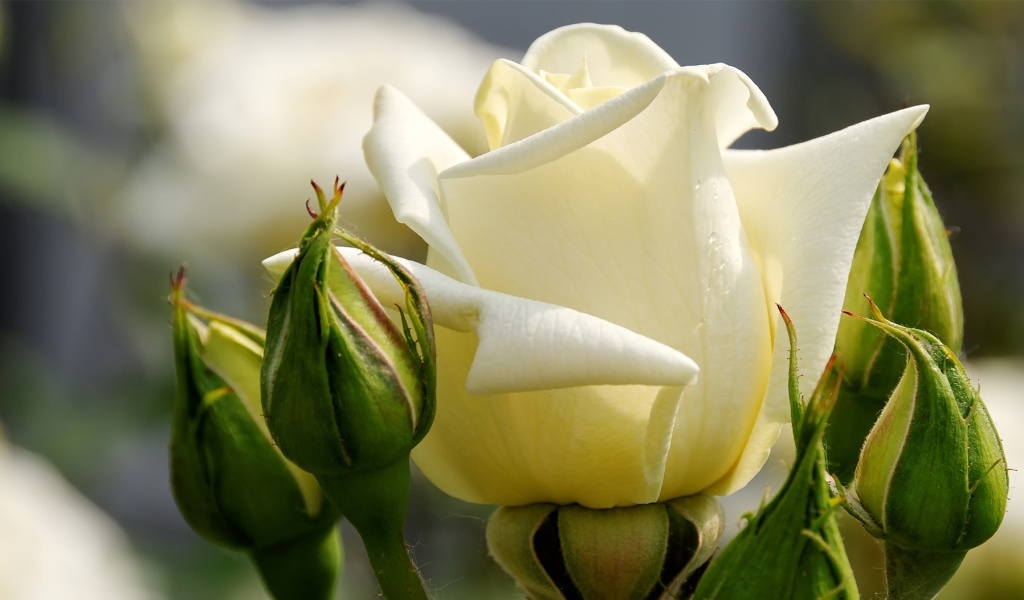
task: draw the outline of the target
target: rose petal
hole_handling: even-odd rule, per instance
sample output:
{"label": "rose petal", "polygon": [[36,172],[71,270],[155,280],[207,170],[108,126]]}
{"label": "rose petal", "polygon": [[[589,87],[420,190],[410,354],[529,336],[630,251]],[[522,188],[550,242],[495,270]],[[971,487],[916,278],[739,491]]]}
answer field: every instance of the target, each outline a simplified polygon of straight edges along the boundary
{"label": "rose petal", "polygon": [[382,188],[398,222],[406,224],[446,261],[450,271],[466,283],[476,283],[475,278],[447,224],[437,186],[437,173],[470,158],[457,144],[400,92],[386,85],[378,89],[374,110],[374,124],[363,140],[363,146],[368,166]]}
{"label": "rose petal", "polygon": [[578,106],[557,88],[542,77],[511,61],[499,60],[494,63],[483,80],[477,93],[474,109],[483,124],[487,140],[491,150],[517,141],[560,123],[582,112]]}
{"label": "rose petal", "polygon": [[586,58],[592,80],[596,86],[615,86],[631,88],[641,84],[679,66],[674,59],[644,34],[627,31],[617,26],[584,23],[559,28],[540,37],[529,48],[521,63],[526,68],[535,72],[543,71],[570,74],[577,72]]}
{"label": "rose petal", "polygon": [[[446,492],[471,502],[514,504],[547,501],[580,502],[592,508],[655,502],[662,485],[667,452],[683,387],[694,380],[698,368],[688,357],[662,344],[592,316],[568,309],[467,286],[423,265],[396,258],[416,275],[426,291],[437,328],[440,388],[447,391],[440,399],[433,429],[413,454],[426,474]],[[402,292],[385,267],[351,248],[341,248],[343,255],[385,305],[404,303]],[[296,253],[292,250],[263,261],[271,275],[279,278]],[[471,397],[466,389],[491,394],[485,397]]]}
{"label": "rose petal", "polygon": [[741,71],[725,65],[710,65],[708,69],[719,68],[723,75],[729,75],[733,77],[723,77],[724,81],[713,89],[718,97],[710,101],[717,106],[717,128],[720,148],[726,148],[745,133],[757,127],[770,132],[776,128],[778,120],[767,99],[756,85]]}
{"label": "rose petal", "polygon": [[[697,366],[687,356],[660,343],[598,318],[563,307],[507,295],[461,283],[424,265],[396,258],[418,278],[426,293],[434,321],[438,325],[461,332],[475,331],[479,339],[474,361],[465,385],[472,393],[484,394],[539,390],[586,385],[621,385],[632,384],[686,386],[696,378]],[[340,248],[344,257],[385,305],[404,305],[404,294],[389,271],[376,261],[353,248]]]}
{"label": "rose petal", "polygon": [[446,366],[439,371],[438,387],[446,392],[438,401],[437,412],[431,431],[413,451],[413,459],[432,482],[447,493],[467,501],[489,504],[522,505],[539,502],[578,503],[595,509],[655,502],[662,486],[667,443],[674,422],[661,417],[671,417],[677,409],[680,396],[678,387],[622,386],[586,386],[531,392],[471,396],[464,388],[476,344],[475,336],[437,327],[438,360]]}
{"label": "rose petal", "polygon": [[551,129],[443,172],[440,177],[451,226],[484,288],[568,307],[606,319],[686,353],[703,366],[700,382],[686,390],[674,432],[664,492],[674,497],[697,492],[725,475],[739,457],[759,410],[769,372],[771,344],[761,276],[749,252],[719,153],[717,106],[723,96],[737,98],[733,88],[745,80],[728,67],[716,66],[674,70]]}
{"label": "rose petal", "polygon": [[263,354],[262,348],[250,339],[240,334],[236,330],[217,321],[211,321],[208,326],[203,348],[203,359],[232,389],[240,398],[261,430],[271,439],[262,415],[260,388],[260,368]]}
{"label": "rose petal", "polygon": [[[792,318],[798,330],[802,393],[810,395],[832,350],[854,251],[875,186],[903,137],[920,123],[928,108],[919,106],[885,115],[808,142],[772,151],[728,151],[724,158],[750,244],[763,268],[768,305],[781,304]],[[731,473],[716,484],[712,493],[725,495],[743,486],[763,465],[783,423],[789,420],[787,387],[789,342],[776,335],[771,379],[765,401],[747,448]],[[774,336],[777,315],[771,306]]]}
{"label": "rose petal", "polygon": [[[626,31],[620,27],[587,23],[562,27],[540,37],[531,45],[522,61],[522,67],[535,72],[575,73],[586,62],[591,80],[595,86],[636,87],[667,72],[680,68],[675,60],[644,34]],[[736,74],[736,85],[718,88],[722,94],[719,115],[719,140],[722,148],[729,146],[744,133],[756,127],[772,131],[777,124],[777,119],[763,94],[741,71],[722,65],[715,65]]]}
{"label": "rose petal", "polygon": [[[579,149],[611,133],[644,111],[664,89],[668,81],[688,81],[697,86],[704,84],[709,94],[701,100],[713,107],[717,145],[724,147],[743,131],[742,123],[770,130],[776,126],[777,118],[761,92],[742,72],[722,64],[701,66],[677,68],[628,91],[572,119],[538,133],[528,138],[453,166],[442,173],[441,178],[446,179],[495,174],[511,174],[542,166]],[[658,134],[670,127],[684,128],[687,121],[670,121],[667,115],[654,115],[653,119],[658,120],[657,130],[649,133]],[[679,117],[686,114],[688,100],[678,98],[680,105],[666,107],[667,111]],[[627,166],[634,162],[628,152],[618,151],[614,155],[623,157]],[[642,146],[644,156],[650,155],[650,150]],[[644,139],[637,139],[633,144],[644,145]]]}
{"label": "rose petal", "polygon": [[[476,337],[437,329],[440,371],[439,389],[449,390],[440,401],[432,431],[413,453],[418,465],[434,483],[452,495],[474,502],[523,504],[540,501],[575,502],[595,508],[653,502],[663,484],[667,454],[683,387],[695,381],[698,367],[688,357],[657,342],[597,318],[564,308],[467,286],[419,264],[401,261],[418,277],[426,292],[436,324],[459,330],[475,329]],[[341,251],[384,303],[402,301],[401,292],[390,275],[376,262],[348,248]],[[490,394],[485,397],[471,397],[465,392]]]}

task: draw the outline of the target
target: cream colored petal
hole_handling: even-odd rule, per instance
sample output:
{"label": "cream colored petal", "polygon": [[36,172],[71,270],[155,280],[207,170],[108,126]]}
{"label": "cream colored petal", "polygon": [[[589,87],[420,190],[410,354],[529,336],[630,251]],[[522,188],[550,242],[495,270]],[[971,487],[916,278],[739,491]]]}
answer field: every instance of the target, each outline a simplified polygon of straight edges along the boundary
{"label": "cream colored petal", "polygon": [[778,120],[767,99],[760,90],[743,72],[723,64],[708,65],[709,74],[720,73],[725,80],[722,85],[716,86],[713,91],[714,97],[711,101],[718,105],[717,120],[718,140],[721,148],[726,148],[745,133],[755,128],[771,131],[777,127]]}
{"label": "cream colored petal", "polygon": [[[490,291],[461,283],[426,266],[402,259],[396,259],[410,270],[423,285],[435,324],[459,331],[476,333],[480,341],[465,386],[472,394],[488,394],[540,390],[587,385],[625,385],[629,384],[686,386],[696,378],[698,367],[685,355],[660,343],[603,320],[571,309]],[[345,258],[385,305],[404,305],[404,295],[391,273],[378,262],[352,248],[340,248]]]}
{"label": "cream colored petal", "polygon": [[[526,139],[453,166],[440,174],[440,179],[453,179],[486,175],[511,174],[542,166],[578,150],[611,133],[645,112],[644,124],[657,128],[649,131],[636,131],[631,145],[642,153],[636,159],[627,151],[615,151],[609,156],[623,159],[623,167],[629,169],[638,161],[652,162],[650,145],[657,143],[666,144],[665,131],[683,129],[690,119],[701,119],[706,106],[713,115],[714,131],[709,131],[720,148],[726,146],[741,133],[754,126],[769,130],[776,126],[777,118],[761,92],[743,73],[726,65],[717,64],[678,68],[665,73],[565,122],[560,123]],[[659,108],[650,109],[650,104],[661,96]],[[668,82],[674,82],[670,93],[662,95]],[[701,96],[700,104],[692,102],[696,96]],[[650,143],[643,138],[649,134],[653,137]],[[683,90],[691,85],[693,90]]]}
{"label": "cream colored petal", "polygon": [[[810,394],[832,351],[853,253],[875,186],[903,137],[919,124],[928,109],[921,105],[885,115],[808,142],[772,151],[732,151],[725,153],[726,168],[733,186],[747,236],[765,274],[766,297],[772,314],[773,333],[777,326],[774,303],[782,304],[793,320],[798,331],[802,393]],[[767,396],[750,441],[733,471],[715,485],[714,493],[727,494],[743,486],[763,465],[783,423],[790,419],[787,395],[788,340],[776,334],[772,370]]]}
{"label": "cream colored petal", "polygon": [[202,351],[202,358],[238,395],[254,420],[270,441],[271,437],[262,416],[260,389],[260,374],[263,352],[262,347],[240,333],[235,329],[218,321],[211,321],[208,326]]}
{"label": "cream colored petal", "polygon": [[[499,293],[464,284],[424,265],[395,257],[419,279],[427,295],[434,324],[461,332],[474,332],[481,338],[466,386],[472,393],[481,394],[538,390],[586,385],[625,385],[630,384],[684,386],[693,382],[698,372],[698,366],[685,355],[663,344],[598,318],[571,309]],[[388,269],[355,248],[338,247],[344,257],[385,306],[405,305],[404,293]],[[296,254],[296,250],[288,250],[268,258],[262,263],[273,278],[279,279]]]}
{"label": "cream colored petal", "polygon": [[553,85],[564,94],[581,109],[587,110],[625,92],[628,88],[621,86],[594,86],[589,76],[589,71],[585,56],[582,66],[574,74],[539,72],[543,79]]}
{"label": "cream colored petal", "polygon": [[[53,465],[41,457],[0,440],[0,540],[0,597],[9,600],[45,600],[73,598],[77,600],[167,600],[166,588],[153,577],[152,564],[144,564],[130,538],[115,520],[92,503]],[[146,464],[145,455],[131,457],[133,464]],[[139,446],[131,445],[135,452],[141,451]]]}
{"label": "cream colored petal", "polygon": [[718,104],[741,79],[729,68],[714,66],[675,70],[627,92],[571,120],[518,143],[453,167],[440,175],[440,185],[449,207],[449,222],[483,288],[572,308],[602,318],[683,351],[701,366],[701,381],[685,390],[672,440],[664,493],[682,495],[699,491],[725,475],[739,457],[760,407],[769,372],[771,343],[761,275],[751,256],[720,157],[718,131],[721,110],[736,111],[736,106]]}
{"label": "cream colored petal", "polygon": [[586,23],[566,26],[552,31],[540,37],[531,45],[522,61],[523,66],[535,72],[543,71],[569,74],[576,73],[586,59],[589,73],[594,85],[603,86],[635,87],[665,72],[679,66],[674,59],[644,34],[627,31],[617,26]]}
{"label": "cream colored petal", "polygon": [[593,509],[656,502],[662,483],[666,431],[648,431],[648,427],[656,423],[671,432],[672,421],[655,417],[670,415],[678,404],[678,388],[659,388],[647,386],[588,386],[531,392],[472,396],[463,388],[476,347],[475,336],[437,328],[439,372],[437,413],[431,431],[413,451],[413,458],[425,475],[444,492],[470,502],[515,506],[541,502],[564,504],[578,503]]}
{"label": "cream colored petal", "polygon": [[567,95],[575,104],[586,110],[592,108],[628,91],[624,88],[608,86],[603,87],[577,88],[568,90]]}
{"label": "cream colored petal", "polygon": [[[694,380],[698,367],[685,355],[664,345],[597,318],[568,309],[467,286],[419,264],[398,259],[416,275],[425,289],[436,325],[440,393],[434,427],[415,452],[416,461],[432,481],[448,493],[469,501],[510,505],[542,501],[577,502],[594,508],[654,502],[660,493],[669,445],[682,388]],[[402,293],[388,271],[353,248],[342,248],[342,253],[385,305],[402,304]],[[266,259],[267,269],[277,278],[294,256],[294,250]],[[470,391],[490,395],[473,396]]]}
{"label": "cream colored petal", "polygon": [[[590,80],[597,87],[635,87],[679,66],[667,53],[643,34],[626,31],[617,26],[586,24],[577,24],[557,29],[541,37],[532,44],[521,64],[533,72],[576,73],[585,62]],[[737,78],[731,86],[718,85],[720,108],[718,114],[719,143],[726,148],[744,133],[755,127],[771,130],[777,125],[777,119],[761,91],[740,71],[724,65],[709,65],[703,69],[729,71]]]}
{"label": "cream colored petal", "polygon": [[363,140],[363,147],[368,166],[382,188],[393,211],[396,220],[407,225],[428,243],[430,247],[443,258],[454,273],[464,282],[475,283],[475,278],[447,224],[436,181],[438,172],[469,159],[468,155],[406,97],[394,88],[385,85],[378,90],[374,110],[374,124]]}
{"label": "cream colored petal", "polygon": [[582,112],[580,108],[556,87],[539,75],[511,61],[499,60],[494,63],[485,77],[477,93],[474,108],[477,115],[482,121],[489,147],[493,150],[524,138],[562,122]]}

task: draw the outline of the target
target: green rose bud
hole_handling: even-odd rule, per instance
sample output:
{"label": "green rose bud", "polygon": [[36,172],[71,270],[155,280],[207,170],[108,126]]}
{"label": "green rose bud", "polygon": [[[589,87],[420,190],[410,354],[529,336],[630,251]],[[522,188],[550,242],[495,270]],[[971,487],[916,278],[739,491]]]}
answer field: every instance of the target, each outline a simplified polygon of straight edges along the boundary
{"label": "green rose bud", "polygon": [[[433,337],[429,327],[429,310],[415,280],[405,269],[359,240],[339,232],[342,238],[385,263],[408,292],[402,330],[396,327],[379,303],[332,244],[336,209],[344,187],[336,185],[331,203],[314,183],[321,211],[303,237],[297,255],[276,287],[268,320],[267,357],[262,370],[263,410],[272,434],[286,456],[314,474],[328,476],[379,470],[408,459],[409,452],[428,430],[434,411]],[[406,322],[406,316],[412,323],[415,339]]]}
{"label": "green rose bud", "polygon": [[821,598],[858,599],[857,588],[834,516],[840,502],[833,497],[826,472],[822,438],[843,371],[833,355],[805,407],[800,397],[798,383],[795,328],[786,313],[780,309],[789,334],[791,348],[789,380],[790,402],[796,451],[795,463],[785,483],[776,496],[754,515],[748,517],[747,524],[712,562],[696,589],[693,599],[776,598],[816,600]]}
{"label": "green rose bud", "polygon": [[182,514],[193,529],[207,540],[248,553],[274,598],[331,598],[342,556],[336,526],[340,514],[325,500],[314,478],[288,461],[274,445],[259,410],[259,376],[264,333],[248,324],[203,310],[185,300],[183,270],[172,282],[173,332],[177,378],[177,396],[174,409],[170,449],[172,490]]}
{"label": "green rose bud", "polygon": [[[1000,439],[986,408],[953,352],[931,333],[899,325],[887,320],[873,304],[874,320],[864,320],[903,344],[908,356],[905,371],[878,420],[866,439],[849,493],[851,513],[862,521],[869,532],[885,541],[888,563],[907,563],[887,575],[891,586],[908,585],[907,565],[912,566],[916,576],[934,579],[937,591],[954,572],[965,552],[992,537],[1003,519],[1008,491],[1008,475]],[[933,574],[921,567],[933,556],[938,564]]]}
{"label": "green rose bud", "polygon": [[[963,317],[958,279],[946,228],[939,215],[929,190],[917,168],[916,134],[912,133],[903,140],[899,159],[893,159],[877,189],[859,240],[849,278],[844,308],[856,314],[866,314],[869,308],[865,295],[869,296],[889,319],[933,334],[954,352],[959,352],[963,335]],[[847,319],[842,321],[837,336],[836,349],[842,354],[846,370],[844,383],[855,390],[879,390],[888,395],[901,377],[904,361],[878,355],[887,344],[893,353],[904,356],[902,347],[865,321]]]}
{"label": "green rose bud", "polygon": [[[330,203],[314,183],[320,212],[303,236],[295,260],[288,266],[276,287],[268,319],[266,354],[261,373],[263,410],[269,429],[284,455],[315,475],[327,494],[360,533],[386,598],[424,598],[422,584],[404,546],[403,527],[410,487],[409,454],[428,431],[435,411],[435,348],[430,313],[418,281],[406,269],[361,240],[335,229],[335,211],[344,190],[336,181]],[[388,267],[406,293],[405,311],[399,308],[403,328],[398,329],[372,294],[331,243],[335,234]]]}
{"label": "green rose bud", "polygon": [[[893,321],[930,332],[955,352],[959,352],[963,335],[963,317],[959,284],[946,229],[938,213],[929,190],[918,170],[916,134],[912,133],[904,139],[899,158],[892,160],[876,191],[857,245],[846,292],[844,309],[855,314],[866,314],[869,308],[865,295],[871,297],[885,316]],[[832,422],[842,425],[827,429],[825,442],[828,449],[829,468],[845,482],[850,480],[864,439],[902,374],[906,358],[902,345],[868,323],[854,319],[843,319],[837,333],[836,350],[843,358],[846,370]]]}
{"label": "green rose bud", "polygon": [[560,506],[545,504],[498,508],[488,521],[487,540],[490,553],[530,599],[541,600],[583,599],[594,600],[629,598],[655,600],[684,597],[692,590],[693,580],[714,552],[723,530],[724,517],[718,501],[706,496],[692,496],[661,503],[609,509],[588,509],[578,505]]}

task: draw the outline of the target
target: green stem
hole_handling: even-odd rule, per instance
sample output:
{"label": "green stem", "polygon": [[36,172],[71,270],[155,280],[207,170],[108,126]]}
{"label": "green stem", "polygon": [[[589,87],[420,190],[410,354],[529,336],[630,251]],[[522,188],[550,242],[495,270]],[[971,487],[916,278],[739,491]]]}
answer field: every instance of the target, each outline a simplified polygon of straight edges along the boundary
{"label": "green stem", "polygon": [[390,600],[426,600],[427,598],[419,573],[408,552],[401,534],[388,538],[368,536],[363,535],[364,544],[373,569],[380,585],[383,596]]}
{"label": "green stem", "polygon": [[887,593],[887,600],[931,600],[937,595],[956,572],[967,553],[928,553],[902,549],[885,542],[884,547]]}
{"label": "green stem", "polygon": [[822,442],[818,441],[817,462],[814,484],[814,492],[816,496],[816,506],[821,507],[828,507],[828,513],[818,518],[823,519],[820,532],[821,539],[827,542],[827,546],[820,549],[828,557],[829,568],[833,570],[835,578],[839,584],[834,597],[855,599],[860,597],[853,569],[847,556],[836,516],[839,509],[833,502],[832,494],[827,482],[826,459]]}
{"label": "green stem", "polygon": [[427,598],[418,570],[410,558],[404,539],[404,524],[409,495],[410,481],[409,462],[406,458],[379,470],[318,477],[325,493],[359,532],[383,594],[388,600],[426,600]]}

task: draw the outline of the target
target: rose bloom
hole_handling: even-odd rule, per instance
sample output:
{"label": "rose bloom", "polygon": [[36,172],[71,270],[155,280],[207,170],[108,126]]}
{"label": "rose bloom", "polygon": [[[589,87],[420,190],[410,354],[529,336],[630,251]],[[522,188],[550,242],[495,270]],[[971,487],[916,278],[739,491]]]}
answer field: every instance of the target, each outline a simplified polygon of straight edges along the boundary
{"label": "rose bloom", "polygon": [[[584,24],[557,29],[535,41],[520,64],[501,59],[492,65],[474,102],[491,150],[472,159],[397,90],[386,86],[377,93],[374,126],[363,141],[367,160],[398,220],[416,231],[430,246],[426,265],[407,263],[424,285],[437,324],[438,396],[436,422],[412,456],[426,476],[448,494],[472,502],[511,505],[546,502],[602,508],[654,502],[699,493],[726,495],[742,487],[759,471],[789,414],[787,395],[788,343],[775,304],[784,305],[799,329],[803,391],[810,392],[832,348],[855,244],[877,181],[902,138],[921,121],[927,108],[915,107],[880,117],[813,141],[773,151],[734,151],[726,148],[750,128],[774,129],[777,119],[760,90],[741,72],[724,64],[682,68],[647,37],[615,27]],[[387,307],[403,298],[389,273],[360,253],[345,248],[344,254]],[[293,252],[268,259],[270,270],[281,271]]]}
{"label": "rose bloom", "polygon": [[342,172],[350,184],[340,217],[345,226],[391,252],[423,254],[423,243],[395,222],[364,163],[359,141],[371,123],[370,103],[377,88],[386,82],[398,85],[461,142],[482,150],[483,141],[468,101],[487,65],[504,51],[479,41],[457,26],[398,3],[371,3],[349,6],[287,2],[274,8],[246,2],[222,2],[144,2],[124,4],[129,30],[137,46],[140,74],[159,136],[153,149],[137,159],[110,211],[92,211],[103,227],[143,248],[209,265],[216,256],[233,268],[233,259],[277,251],[292,242],[291,233],[305,224],[306,214],[280,199],[305,194],[310,177],[323,181]]}
{"label": "rose bloom", "polygon": [[62,598],[81,600],[159,600],[167,597],[157,591],[151,578],[153,566],[142,564],[125,533],[111,517],[102,511],[70,484],[54,466],[41,457],[7,443],[0,431],[0,532],[0,598],[24,600],[50,600]]}

